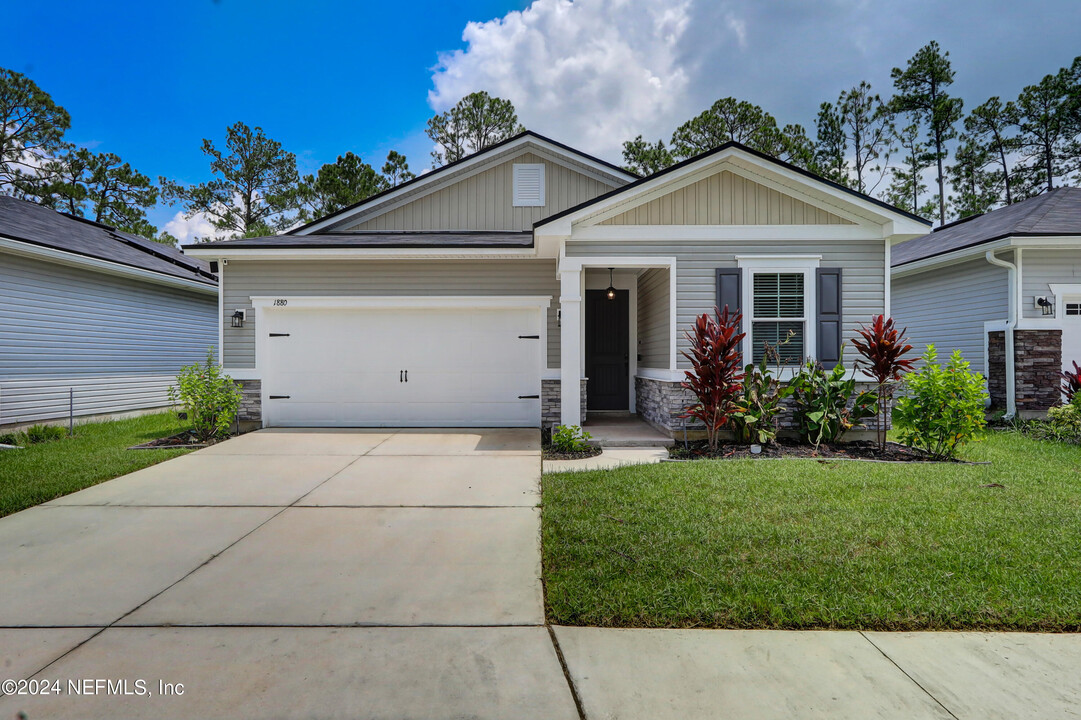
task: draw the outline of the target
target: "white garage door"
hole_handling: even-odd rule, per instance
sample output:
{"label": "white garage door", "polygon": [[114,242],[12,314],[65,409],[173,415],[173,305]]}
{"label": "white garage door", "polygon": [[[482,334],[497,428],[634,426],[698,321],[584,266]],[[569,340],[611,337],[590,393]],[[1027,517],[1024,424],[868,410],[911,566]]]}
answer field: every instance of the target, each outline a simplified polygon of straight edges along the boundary
{"label": "white garage door", "polygon": [[540,423],[541,368],[544,356],[541,329],[544,312],[539,308],[310,308],[266,307],[259,332],[266,357],[264,376],[265,422],[271,426],[535,427]]}
{"label": "white garage door", "polygon": [[1075,361],[1081,366],[1081,296],[1066,296],[1064,300],[1065,315],[1062,321],[1062,366],[1064,370],[1073,370],[1073,365]]}

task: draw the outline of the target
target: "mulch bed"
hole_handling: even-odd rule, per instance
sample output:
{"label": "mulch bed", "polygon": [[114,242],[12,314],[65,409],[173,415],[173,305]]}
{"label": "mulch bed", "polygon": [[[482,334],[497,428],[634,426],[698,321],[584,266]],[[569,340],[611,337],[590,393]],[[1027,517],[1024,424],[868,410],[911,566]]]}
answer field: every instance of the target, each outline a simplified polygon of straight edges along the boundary
{"label": "mulch bed", "polygon": [[670,458],[679,460],[708,459],[809,458],[816,459],[837,459],[891,462],[965,462],[958,460],[939,460],[919,449],[893,442],[887,442],[885,453],[879,453],[877,443],[867,442],[854,442],[830,446],[822,444],[816,450],[813,446],[782,439],[772,444],[762,446],[759,454],[752,453],[749,445],[720,443],[716,453],[710,454],[705,440],[691,441],[686,449],[680,442],[670,448]]}
{"label": "mulch bed", "polygon": [[591,446],[589,450],[576,453],[561,453],[555,452],[548,446],[544,446],[542,450],[542,456],[544,460],[574,460],[594,457],[601,454],[602,450],[600,447]]}
{"label": "mulch bed", "polygon": [[214,439],[201,443],[191,431],[185,431],[174,435],[163,438],[159,438],[146,443],[130,447],[127,449],[147,449],[178,448],[197,449],[206,447],[220,441]]}

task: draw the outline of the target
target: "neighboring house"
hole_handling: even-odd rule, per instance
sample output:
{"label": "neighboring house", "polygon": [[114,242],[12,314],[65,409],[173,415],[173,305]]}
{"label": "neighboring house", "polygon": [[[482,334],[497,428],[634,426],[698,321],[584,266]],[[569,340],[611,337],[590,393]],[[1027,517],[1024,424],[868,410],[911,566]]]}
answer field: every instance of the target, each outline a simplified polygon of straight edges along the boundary
{"label": "neighboring house", "polygon": [[1040,415],[1060,399],[1059,371],[1081,361],[1081,188],[1060,188],[1024,201],[950,224],[894,248],[892,259],[894,317],[900,325],[908,327],[909,340],[921,354],[928,343],[934,343],[941,361],[957,348],[974,368],[987,376],[992,406],[1027,417]]}
{"label": "neighboring house", "polygon": [[31,202],[0,195],[0,426],[68,418],[70,399],[76,416],[112,414],[168,405],[167,391],[181,366],[204,359],[207,349],[218,344],[218,307],[216,279],[205,262],[184,256],[181,251],[92,222],[65,215]]}
{"label": "neighboring house", "polygon": [[576,425],[594,411],[631,411],[671,434],[681,427],[684,332],[698,315],[724,304],[747,311],[745,355],[758,356],[763,343],[794,332],[785,352],[794,358],[808,354],[833,363],[857,326],[889,308],[889,245],[928,232],[928,222],[736,144],[728,144],[644,179],[529,131],[284,235],[187,246],[188,253],[222,264],[224,369],[245,383],[247,417],[268,426],[501,426]]}

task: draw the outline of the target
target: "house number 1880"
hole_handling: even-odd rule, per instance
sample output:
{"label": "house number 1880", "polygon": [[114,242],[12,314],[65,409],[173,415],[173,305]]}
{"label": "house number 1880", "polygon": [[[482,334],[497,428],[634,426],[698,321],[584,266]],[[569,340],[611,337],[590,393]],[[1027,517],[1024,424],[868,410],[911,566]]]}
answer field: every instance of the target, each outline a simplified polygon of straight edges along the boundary
{"label": "house number 1880", "polygon": [[273,303],[274,306],[286,306],[288,302],[287,299],[275,299]]}

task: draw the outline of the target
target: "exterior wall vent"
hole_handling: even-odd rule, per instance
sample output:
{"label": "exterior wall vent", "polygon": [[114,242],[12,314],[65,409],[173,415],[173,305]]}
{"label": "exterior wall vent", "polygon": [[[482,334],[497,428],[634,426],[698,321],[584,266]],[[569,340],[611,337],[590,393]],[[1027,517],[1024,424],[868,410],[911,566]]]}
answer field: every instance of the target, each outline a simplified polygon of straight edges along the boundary
{"label": "exterior wall vent", "polygon": [[536,207],[545,206],[545,165],[541,163],[531,164],[517,164],[513,165],[513,206]]}

